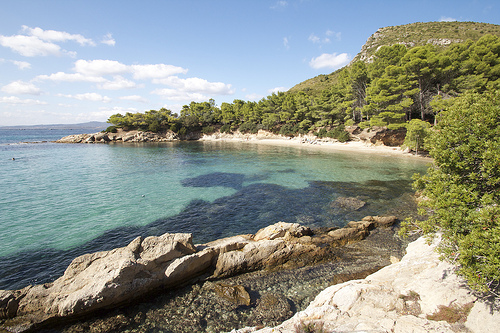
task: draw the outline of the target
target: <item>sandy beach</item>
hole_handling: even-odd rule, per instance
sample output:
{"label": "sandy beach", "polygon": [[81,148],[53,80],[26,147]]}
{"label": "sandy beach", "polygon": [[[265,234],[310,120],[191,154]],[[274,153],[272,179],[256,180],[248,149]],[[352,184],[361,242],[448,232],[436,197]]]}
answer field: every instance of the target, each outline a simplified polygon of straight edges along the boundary
{"label": "sandy beach", "polygon": [[412,158],[424,159],[432,161],[432,158],[425,156],[417,156],[404,150],[399,147],[391,147],[383,145],[377,145],[360,141],[350,141],[344,143],[327,139],[318,139],[314,136],[305,136],[290,138],[259,131],[258,134],[224,134],[204,135],[199,141],[203,141],[242,142],[243,143],[264,145],[283,146],[319,150],[329,152],[341,151],[372,154],[398,156]]}

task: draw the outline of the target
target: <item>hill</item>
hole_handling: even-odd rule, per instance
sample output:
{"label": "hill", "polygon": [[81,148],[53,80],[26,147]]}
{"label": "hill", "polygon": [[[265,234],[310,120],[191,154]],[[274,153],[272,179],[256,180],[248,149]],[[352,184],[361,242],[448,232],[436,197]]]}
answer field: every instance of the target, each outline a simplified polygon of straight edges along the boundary
{"label": "hill", "polygon": [[[459,43],[468,40],[477,41],[483,36],[488,34],[500,36],[500,25],[471,22],[429,22],[423,23],[419,22],[397,26],[391,26],[378,29],[375,33],[371,35],[350,64],[358,60],[367,62],[371,62],[375,53],[381,46],[399,44],[405,45],[409,48],[424,45],[429,43],[441,47],[446,47],[454,43]],[[291,92],[303,91],[309,94],[315,95],[330,85],[337,83],[339,70],[327,75],[320,75],[302,82],[296,85],[289,90]]]}

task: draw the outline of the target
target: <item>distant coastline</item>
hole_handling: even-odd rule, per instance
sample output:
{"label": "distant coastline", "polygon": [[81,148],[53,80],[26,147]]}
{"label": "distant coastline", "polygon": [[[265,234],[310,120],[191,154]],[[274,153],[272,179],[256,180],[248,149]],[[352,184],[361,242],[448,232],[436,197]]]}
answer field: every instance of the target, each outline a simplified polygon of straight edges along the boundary
{"label": "distant coastline", "polygon": [[95,129],[96,131],[100,131],[105,129],[110,125],[105,122],[92,121],[90,122],[81,123],[73,124],[58,124],[26,125],[4,126],[0,126],[0,130],[48,130],[55,129],[59,130],[68,129],[75,129],[73,130],[82,129]]}

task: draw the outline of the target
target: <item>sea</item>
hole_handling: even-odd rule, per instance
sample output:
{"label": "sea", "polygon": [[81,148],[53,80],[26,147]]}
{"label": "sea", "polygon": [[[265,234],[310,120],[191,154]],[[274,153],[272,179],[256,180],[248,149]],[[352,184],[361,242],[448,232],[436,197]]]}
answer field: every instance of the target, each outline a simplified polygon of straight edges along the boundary
{"label": "sea", "polygon": [[[52,142],[66,135],[95,132],[95,130],[45,129],[0,129],[0,289],[19,289],[28,285],[50,282],[61,276],[74,258],[83,254],[124,246],[139,235],[144,237],[179,232],[192,233],[195,245],[238,234],[250,234],[278,221],[295,222],[315,228],[343,227],[348,222],[365,216],[404,212],[412,198],[411,178],[414,173],[426,173],[428,161],[401,156],[356,152],[328,152],[308,149],[307,145],[296,147],[261,145],[255,143],[207,141],[156,143],[65,144]],[[364,206],[356,210],[334,204],[340,198],[355,198],[364,202]]]}

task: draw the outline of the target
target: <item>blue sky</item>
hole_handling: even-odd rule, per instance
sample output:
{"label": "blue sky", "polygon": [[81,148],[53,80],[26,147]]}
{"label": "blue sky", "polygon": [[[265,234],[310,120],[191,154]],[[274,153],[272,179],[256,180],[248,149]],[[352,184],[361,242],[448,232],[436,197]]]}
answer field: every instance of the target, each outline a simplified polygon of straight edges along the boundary
{"label": "blue sky", "polygon": [[175,112],[188,102],[215,99],[217,105],[237,99],[258,101],[276,91],[285,91],[298,83],[321,74],[327,74],[347,64],[359,51],[369,36],[381,27],[420,22],[447,20],[470,21],[500,24],[500,4],[495,0],[461,1],[399,1],[255,0],[209,1],[179,0],[107,1],[43,0],[0,0],[0,126],[69,123],[106,120],[114,113],[138,112],[165,107]]}

